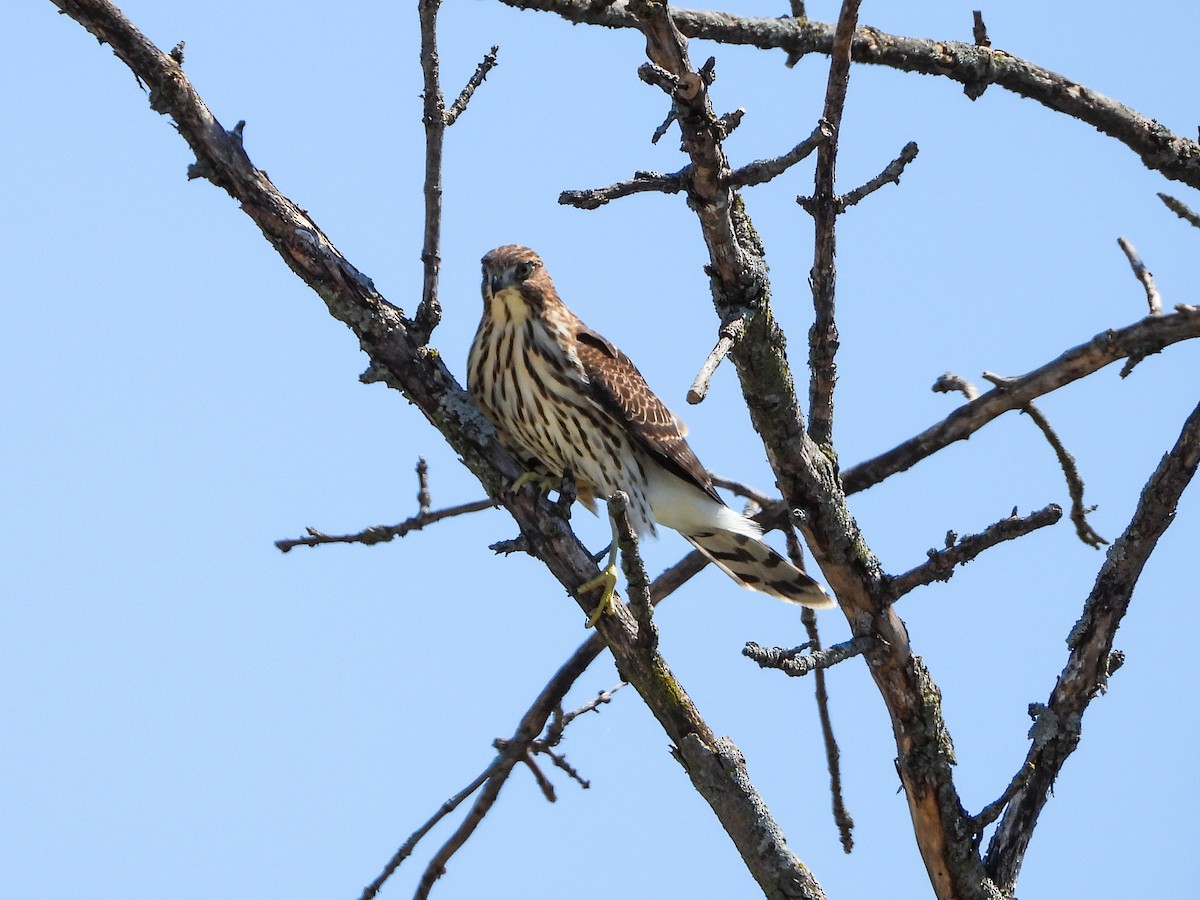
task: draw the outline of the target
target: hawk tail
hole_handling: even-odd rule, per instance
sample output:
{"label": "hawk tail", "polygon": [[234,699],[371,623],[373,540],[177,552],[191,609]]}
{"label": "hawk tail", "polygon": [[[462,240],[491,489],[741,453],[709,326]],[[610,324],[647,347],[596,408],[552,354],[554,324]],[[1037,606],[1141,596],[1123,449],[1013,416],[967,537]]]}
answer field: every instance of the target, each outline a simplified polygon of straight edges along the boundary
{"label": "hawk tail", "polygon": [[731,531],[715,530],[688,533],[683,536],[742,587],[771,595],[783,600],[816,609],[828,608],[834,606],[834,601],[817,582],[782,556],[766,543],[748,534]]}

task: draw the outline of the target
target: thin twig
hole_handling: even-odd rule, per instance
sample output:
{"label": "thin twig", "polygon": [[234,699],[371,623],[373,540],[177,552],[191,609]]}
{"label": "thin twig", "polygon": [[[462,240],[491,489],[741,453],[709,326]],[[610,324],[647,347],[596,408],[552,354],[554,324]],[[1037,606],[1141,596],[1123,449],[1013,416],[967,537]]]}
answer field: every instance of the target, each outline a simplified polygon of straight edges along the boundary
{"label": "thin twig", "polygon": [[614,694],[628,684],[622,681],[610,689],[598,692],[597,696],[588,701],[578,708],[561,716],[561,724],[563,728],[576,718],[589,712],[598,712],[600,706],[610,703]]}
{"label": "thin twig", "polygon": [[945,549],[930,549],[927,554],[928,561],[900,575],[889,579],[889,592],[891,603],[917,587],[937,581],[949,581],[956,567],[971,561],[986,550],[1003,542],[1016,539],[1036,530],[1056,523],[1061,518],[1062,508],[1056,504],[1051,504],[1025,517],[1013,515],[1000,520],[987,527],[983,532],[956,540],[953,531],[949,535]]}
{"label": "thin twig", "polygon": [[1163,314],[1162,299],[1151,273],[1144,264],[1135,248],[1125,237],[1120,237],[1117,242],[1127,258],[1135,276],[1142,285],[1146,294],[1151,316],[1158,316]]}
{"label": "thin twig", "polygon": [[424,238],[421,256],[423,267],[423,283],[421,299],[414,317],[414,329],[418,344],[426,344],[441,319],[441,309],[438,294],[442,198],[442,160],[446,117],[443,94],[440,85],[436,30],[437,16],[441,0],[418,0],[418,12],[421,47],[420,56],[423,78],[425,146],[424,199],[425,209]]}
{"label": "thin twig", "polygon": [[[827,760],[827,768],[830,778],[831,809],[844,853],[852,853],[854,822],[846,807],[843,793],[840,766],[840,750],[833,731],[825,671],[819,668],[814,672],[814,692]],[[808,647],[814,652],[819,652],[822,648],[815,611],[805,606],[801,611],[801,620],[806,630]],[[794,565],[803,569],[803,552],[800,541],[793,529],[789,528],[786,532],[788,554]]]}
{"label": "thin twig", "polygon": [[1200,228],[1200,215],[1195,212],[1186,204],[1174,197],[1165,193],[1159,192],[1157,195],[1167,207],[1181,218],[1188,222],[1195,227]]}
{"label": "thin twig", "polygon": [[710,477],[714,485],[727,490],[752,502],[761,508],[765,508],[773,503],[782,503],[781,498],[773,498],[758,489],[739,481],[721,476],[710,472]]}
{"label": "thin twig", "polygon": [[1030,402],[1023,410],[1041,430],[1054,451],[1066,478],[1069,494],[1072,501],[1070,515],[1078,536],[1085,544],[1097,549],[1109,542],[1095,531],[1085,517],[1096,508],[1084,506],[1083,497],[1084,485],[1073,456],[1067,449],[1039,408]]}
{"label": "thin twig", "polygon": [[521,757],[520,761],[526,765],[533,775],[538,786],[546,800],[551,803],[556,802],[556,793],[553,785],[541,770],[536,761],[531,750],[527,749]]}
{"label": "thin twig", "polygon": [[839,200],[839,206],[843,210],[853,206],[872,193],[889,183],[899,184],[900,178],[908,164],[915,159],[919,151],[918,145],[914,142],[908,142],[898,156],[887,165],[882,172],[861,186],[843,195]]}
{"label": "thin twig", "polygon": [[[1096,507],[1086,507],[1083,500],[1084,484],[1073,456],[1067,449],[1043,412],[1031,402],[1021,409],[1037,426],[1053,449],[1063,471],[1072,503],[1070,515],[1078,536],[1085,544],[1097,549],[1108,542],[1092,528],[1086,517]],[[983,376],[995,385],[1002,388],[1008,385],[1012,380],[984,371]]]}
{"label": "thin twig", "polygon": [[703,364],[686,396],[687,402],[694,405],[703,401],[707,393],[712,376],[717,368],[745,333],[746,328],[753,315],[750,310],[740,309],[730,314],[722,323],[718,332],[718,342]]}
{"label": "thin twig", "polygon": [[563,191],[557,199],[560,204],[587,210],[596,209],[613,200],[639,193],[655,191],[672,194],[686,189],[690,174],[690,166],[675,173],[665,175],[657,172],[637,171],[632,179],[610,185],[606,187]]}
{"label": "thin twig", "polygon": [[447,127],[452,126],[458,118],[466,109],[474,93],[483,82],[492,69],[498,64],[498,57],[499,45],[493,45],[490,50],[484,57],[456,99],[446,111],[444,116],[444,120]]}
{"label": "thin twig", "polygon": [[[511,739],[504,743],[505,751],[498,756],[470,789],[460,793],[465,797],[487,780],[486,797],[482,796],[477,800],[469,818],[472,831],[491,808],[517,760],[514,754],[523,746],[531,746],[543,729],[547,729],[547,740],[551,746],[557,744],[563,730],[572,719],[605,703],[621,685],[599,695],[572,713],[561,714],[561,702],[580,676],[606,648],[599,634],[592,633],[559,668],[521,719]],[[664,571],[650,586],[652,601],[657,604],[684,584],[707,564],[707,558],[694,549],[673,566]],[[410,853],[415,845],[442,816],[438,816],[406,841],[381,874],[362,896],[362,900],[374,897],[383,883]],[[443,859],[448,860],[470,835],[469,831]],[[552,718],[556,720],[548,729],[547,722]]]}
{"label": "thin twig", "polygon": [[280,550],[285,553],[298,546],[315,546],[334,543],[356,543],[368,545],[387,542],[445,519],[484,510],[496,506],[496,500],[486,498],[427,513],[421,513],[395,525],[371,527],[357,533],[342,535],[327,535],[311,527],[306,529],[308,537],[278,540],[273,543]]}
{"label": "thin twig", "polygon": [[834,260],[836,251],[836,219],[840,211],[835,189],[838,140],[850,72],[851,51],[860,0],[843,0],[834,37],[822,117],[832,134],[818,146],[812,203],[808,210],[814,220],[814,262],[809,276],[815,315],[809,335],[810,389],[808,434],[819,446],[832,444],[834,404],[833,394],[837,376],[835,358],[839,343],[835,317],[836,272]]}
{"label": "thin twig", "polygon": [[477,790],[493,775],[494,764],[492,764],[464,788],[446,801],[442,805],[422,826],[412,833],[391,858],[377,877],[366,887],[361,895],[360,900],[370,900],[376,896],[383,885],[405,859],[411,855],[417,843],[437,824],[447,815],[455,810],[463,801]]}
{"label": "thin twig", "polygon": [[803,656],[807,646],[788,649],[779,647],[765,648],[754,642],[747,642],[743,649],[742,654],[754,661],[762,668],[773,668],[793,677],[803,676],[815,670],[829,667],[864,653],[874,646],[877,639],[869,635],[859,635],[848,641]]}
{"label": "thin twig", "polygon": [[823,143],[832,137],[832,127],[829,122],[821,120],[810,135],[785,154],[771,159],[758,160],[732,171],[725,179],[728,184],[735,187],[763,184],[778,176],[810,155]]}

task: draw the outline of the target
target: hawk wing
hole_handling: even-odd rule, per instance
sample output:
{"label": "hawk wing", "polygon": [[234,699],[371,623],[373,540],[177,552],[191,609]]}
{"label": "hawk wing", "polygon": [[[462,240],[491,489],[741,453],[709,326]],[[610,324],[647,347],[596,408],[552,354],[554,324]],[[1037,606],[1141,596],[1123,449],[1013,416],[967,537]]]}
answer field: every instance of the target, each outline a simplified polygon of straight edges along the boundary
{"label": "hawk wing", "polygon": [[581,325],[577,333],[577,354],[588,379],[593,399],[627,429],[635,442],[672,473],[693,484],[718,501],[722,503],[712,484],[708,473],[685,440],[680,422],[650,388],[639,371],[628,357],[595,331]]}

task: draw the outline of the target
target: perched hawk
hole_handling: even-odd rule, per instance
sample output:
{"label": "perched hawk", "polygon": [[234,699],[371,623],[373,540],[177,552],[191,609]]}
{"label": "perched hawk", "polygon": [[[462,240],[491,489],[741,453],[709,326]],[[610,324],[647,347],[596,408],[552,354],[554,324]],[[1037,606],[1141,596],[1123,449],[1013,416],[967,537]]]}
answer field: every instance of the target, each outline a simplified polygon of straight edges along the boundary
{"label": "perched hawk", "polygon": [[[580,500],[594,512],[596,498],[605,499],[620,489],[628,495],[630,520],[638,533],[655,533],[655,523],[675,529],[742,586],[816,609],[834,604],[819,584],[762,541],[758,525],[722,503],[708,474],[684,438],[684,429],[622,352],[586,325],[562,303],[539,256],[526,247],[512,245],[496,248],[482,258],[483,315],[468,357],[468,387],[476,402],[496,427],[502,444],[532,471],[558,477],[571,470]],[[607,610],[616,579],[615,542],[605,575],[583,588],[606,586],[593,620]]]}

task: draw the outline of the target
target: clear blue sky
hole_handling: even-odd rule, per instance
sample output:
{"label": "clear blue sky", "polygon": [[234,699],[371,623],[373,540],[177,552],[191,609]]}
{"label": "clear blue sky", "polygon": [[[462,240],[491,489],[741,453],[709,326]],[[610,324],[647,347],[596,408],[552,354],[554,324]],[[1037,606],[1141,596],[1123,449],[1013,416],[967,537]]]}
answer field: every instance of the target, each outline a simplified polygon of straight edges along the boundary
{"label": "clear blue sky", "polygon": [[[429,459],[435,507],[478,498],[482,491],[425,420],[396,393],[356,382],[367,359],[222,191],[185,178],[189,151],[121,63],[45,0],[0,10],[0,81],[7,135],[0,143],[0,245],[4,253],[0,654],[0,896],[79,898],[355,897],[409,832],[483,768],[550,674],[586,635],[578,608],[533,559],[493,557],[486,545],[517,533],[502,510],[454,520],[388,545],[277,552],[274,539],[399,521],[416,511],[414,462]],[[1146,171],[1133,153],[1082,124],[993,88],[974,104],[946,79],[854,68],[838,169],[843,190],[872,177],[911,139],[922,149],[906,176],[845,216],[839,236],[841,356],[836,433],[844,466],[875,454],[947,414],[957,401],[927,390],[941,372],[1021,374],[1101,331],[1144,316],[1144,298],[1115,242],[1123,234],[1142,252],[1169,304],[1197,301],[1200,237],[1153,196],[1163,189],[1200,208],[1195,192]],[[478,317],[478,258],[493,245],[521,241],[537,248],[574,309],[636,359],[651,384],[688,420],[697,454],[715,471],[769,488],[772,481],[726,368],[700,408],[682,400],[715,335],[697,226],[680,197],[643,195],[588,213],[558,206],[557,193],[683,165],[675,133],[651,147],[666,99],[636,79],[642,41],[476,0],[455,0],[442,12],[443,77],[452,96],[493,42],[502,61],[447,139],[442,325],[433,341],[459,376]],[[122,9],[163,49],[186,39],[186,73],[227,128],[244,118],[248,153],[392,301],[412,312],[420,294],[422,134],[415,3],[125,2]],[[1195,897],[1196,681],[1191,624],[1200,505],[1194,487],[1146,571],[1117,642],[1128,661],[1086,716],[1083,739],[1044,813],[1018,887],[1023,900],[1107,895],[1116,871],[1144,897]],[[831,818],[811,684],[760,671],[739,655],[744,641],[793,646],[803,639],[798,613],[706,572],[659,611],[664,653],[716,731],[733,737],[794,848],[834,898],[930,896],[892,763],[895,751],[884,709],[862,665],[851,661],[829,675],[857,849],[844,857]],[[548,806],[526,771],[516,771],[492,814],[435,890],[440,898],[754,897],[756,890],[724,834],[668,753],[664,735],[631,692],[572,726],[562,749],[593,787],[585,792],[554,772],[560,801]],[[1028,703],[1046,699],[1102,554],[1081,545],[1065,521],[902,601],[915,646],[942,687],[963,801],[973,813],[1000,794],[1027,750]],[[1197,127],[1193,5],[1011,2],[984,10],[994,45],[1064,73],[1192,137]],[[1068,496],[1052,453],[1030,422],[1015,415],[850,502],[887,570],[909,569],[952,528],[964,534]],[[1147,360],[1124,382],[1113,367],[1042,402],[1079,462],[1097,530],[1111,540],[1123,529],[1142,485],[1197,400],[1200,347],[1183,346]],[[718,111],[748,110],[727,148],[737,163],[781,153],[810,132],[821,108],[825,60],[784,68],[780,54],[695,45],[693,60],[716,54]],[[811,187],[810,163],[746,197],[771,259],[775,306],[800,364],[809,317],[810,222],[792,199]],[[863,4],[862,21],[901,34],[969,41],[972,4]],[[408,897],[444,825],[390,883],[383,896]],[[605,657],[569,699],[576,706],[617,680]],[[687,550],[673,534],[646,548],[652,573]],[[608,526],[580,511],[575,522],[588,543],[603,545]],[[788,4],[740,1],[730,11],[782,16]],[[821,615],[826,641],[847,636],[838,613]],[[836,3],[809,3],[813,18],[832,20]]]}

